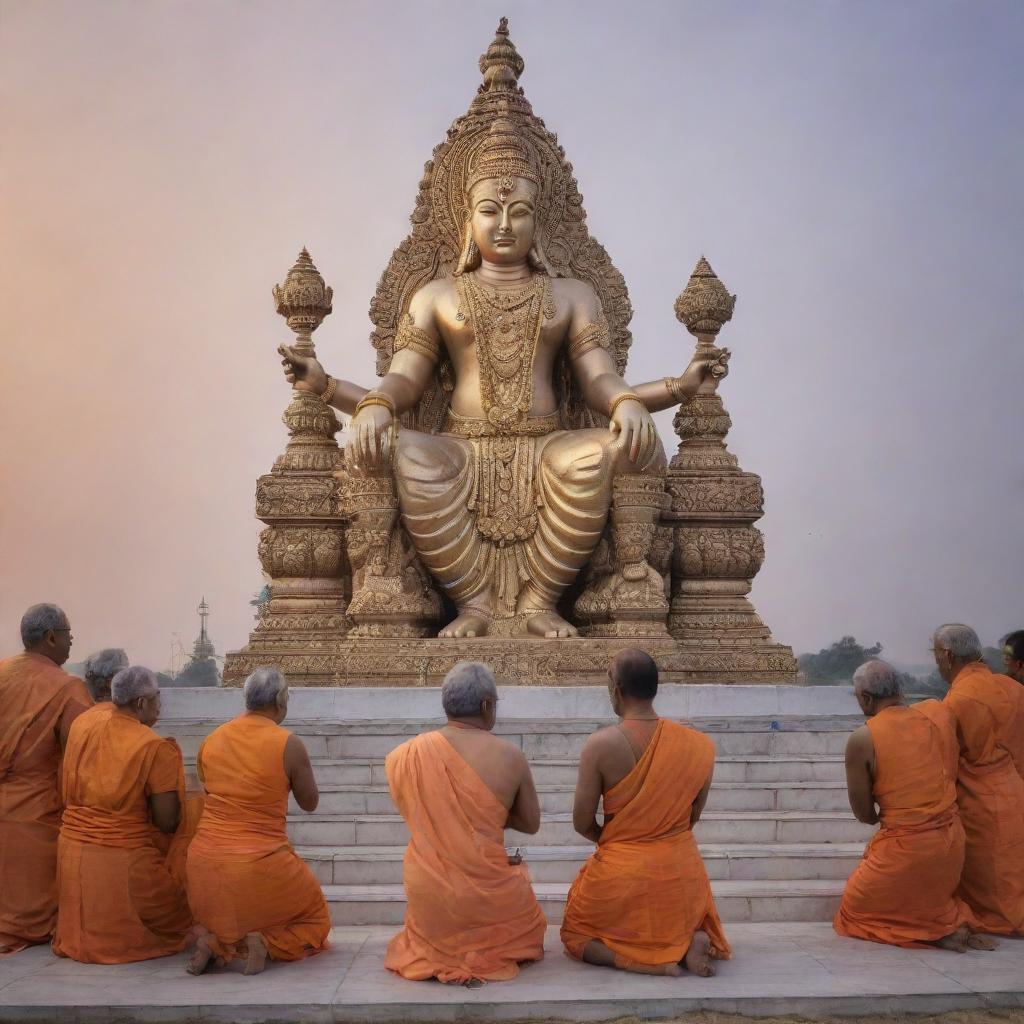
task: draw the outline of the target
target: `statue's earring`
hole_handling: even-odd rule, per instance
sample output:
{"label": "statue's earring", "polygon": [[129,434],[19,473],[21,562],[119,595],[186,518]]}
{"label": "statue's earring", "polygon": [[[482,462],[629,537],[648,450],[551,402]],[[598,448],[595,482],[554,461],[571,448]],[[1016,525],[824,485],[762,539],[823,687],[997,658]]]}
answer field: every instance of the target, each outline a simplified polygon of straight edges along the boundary
{"label": "statue's earring", "polygon": [[479,265],[480,259],[479,251],[472,237],[470,226],[468,220],[465,229],[465,239],[460,258],[455,271],[456,276],[471,270]]}
{"label": "statue's earring", "polygon": [[548,275],[553,278],[559,276],[549,262],[545,253],[543,247],[540,237],[536,235],[532,244],[527,257],[529,263],[532,268]]}

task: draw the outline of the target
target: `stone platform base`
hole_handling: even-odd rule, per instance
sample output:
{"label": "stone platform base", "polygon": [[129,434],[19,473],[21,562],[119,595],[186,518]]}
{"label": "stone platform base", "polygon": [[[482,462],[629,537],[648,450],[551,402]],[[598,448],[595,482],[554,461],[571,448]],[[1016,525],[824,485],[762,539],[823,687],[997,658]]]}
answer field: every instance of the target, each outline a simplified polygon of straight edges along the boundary
{"label": "stone platform base", "polygon": [[545,960],[525,967],[516,979],[475,989],[403,980],[383,969],[383,954],[394,927],[335,928],[329,951],[297,964],[270,964],[262,975],[250,978],[216,969],[197,979],[184,973],[184,955],[119,966],[86,965],[55,958],[44,945],[0,960],[0,1021],[144,1022],[150,1024],[209,1021],[255,1024],[273,1022],[331,1024],[335,1022],[537,1020],[595,1021],[626,1017],[663,1018],[703,1009],[756,1017],[783,1015],[815,1020],[835,1016],[925,1013],[1024,1006],[1024,941],[1004,940],[996,952],[957,954],[936,950],[907,950],[838,937],[825,923],[736,924],[727,929],[735,954],[712,979],[646,977],[580,964],[564,957],[556,928],[548,929]]}
{"label": "stone platform base", "polygon": [[455,639],[443,638],[355,638],[291,643],[276,639],[260,639],[258,632],[243,650],[227,654],[223,685],[237,687],[256,666],[269,664],[278,666],[295,686],[438,686],[449,669],[460,660],[481,660],[490,665],[500,683],[567,686],[604,684],[612,655],[630,646],[646,650],[657,662],[663,682],[710,684],[755,684],[794,683],[796,667],[790,647],[753,640],[750,647],[701,645],[692,647],[672,638],[635,637],[554,639],[504,638]]}

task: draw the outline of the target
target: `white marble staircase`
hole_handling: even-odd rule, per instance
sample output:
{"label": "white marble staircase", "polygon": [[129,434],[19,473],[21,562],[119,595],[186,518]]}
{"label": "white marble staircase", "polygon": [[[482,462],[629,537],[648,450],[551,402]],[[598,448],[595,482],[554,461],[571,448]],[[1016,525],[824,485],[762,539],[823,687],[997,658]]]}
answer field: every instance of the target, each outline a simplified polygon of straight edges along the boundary
{"label": "white marble staircase", "polygon": [[[730,922],[827,921],[833,914],[844,884],[873,830],[858,823],[848,811],[841,754],[849,731],[859,720],[848,690],[759,686],[696,687],[664,686],[657,706],[665,716],[685,720],[714,738],[718,754],[712,792],[696,832],[722,917]],[[290,839],[324,886],[336,925],[399,924],[403,918],[402,859],[408,834],[390,799],[383,770],[383,758],[398,743],[441,722],[438,690],[295,690],[287,726],[302,737],[310,752],[321,791],[320,808],[310,816],[293,807],[289,819]],[[610,719],[606,693],[594,687],[550,688],[503,687],[502,718],[495,732],[523,748],[531,763],[542,806],[542,827],[536,837],[507,832],[507,846],[522,847],[543,909],[552,923],[560,921],[567,887],[592,848],[573,831],[570,814],[578,751],[587,734]],[[177,738],[190,764],[204,735],[241,708],[241,694],[236,690],[166,691],[161,731]]]}

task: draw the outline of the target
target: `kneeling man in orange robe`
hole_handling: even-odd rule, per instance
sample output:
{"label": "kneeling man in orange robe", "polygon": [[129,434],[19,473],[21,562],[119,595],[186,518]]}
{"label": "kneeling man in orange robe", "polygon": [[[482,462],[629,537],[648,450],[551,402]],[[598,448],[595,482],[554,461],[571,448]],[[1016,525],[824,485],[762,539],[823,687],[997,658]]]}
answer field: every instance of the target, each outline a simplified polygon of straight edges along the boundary
{"label": "kneeling man in orange robe", "polygon": [[286,831],[289,793],[303,811],[314,812],[320,797],[305,744],[280,725],[287,716],[289,694],[285,678],[276,668],[264,667],[256,669],[244,682],[245,713],[213,731],[198,751],[197,770],[206,792],[205,805],[187,855],[187,886],[198,937],[187,971],[200,975],[214,956],[220,964],[243,958],[245,974],[262,972],[268,959],[295,962],[325,948],[332,923],[320,885],[291,846]]}
{"label": "kneeling man in orange robe", "polygon": [[58,849],[59,910],[53,952],[82,962],[112,964],[138,961],[178,953],[184,948],[191,918],[183,887],[174,879],[165,859],[170,837],[178,827],[184,795],[184,773],[181,753],[173,739],[162,738],[152,728],[160,716],[160,692],[154,674],[147,668],[132,665],[113,676],[109,709],[101,705],[78,717],[71,730],[62,766],[62,790],[65,807]]}
{"label": "kneeling man in orange robe", "polygon": [[503,841],[506,827],[534,835],[540,827],[539,801],[523,751],[491,734],[496,718],[497,690],[492,672],[482,663],[461,662],[448,673],[442,687],[442,703],[449,722],[441,729],[411,739],[387,755],[385,766],[392,797],[412,833],[403,864],[407,906],[404,928],[389,944],[384,966],[406,978],[476,985],[489,980],[507,980],[517,976],[520,963],[542,959],[546,921],[536,900],[526,868],[507,854]]}
{"label": "kneeling man in orange robe", "polygon": [[958,751],[954,717],[942,703],[931,699],[909,707],[904,704],[899,673],[885,661],[871,660],[858,668],[853,678],[855,696],[868,722],[852,733],[846,747],[846,773],[851,809],[860,822],[882,825],[866,848],[864,858],[848,881],[833,926],[840,935],[906,947],[930,944],[961,952],[968,948],[994,949],[992,940],[973,935],[967,925],[969,910],[956,894],[964,861],[965,838],[956,802]]}
{"label": "kneeling man in orange robe", "polygon": [[72,639],[68,617],[54,604],[41,604],[30,607],[20,622],[24,653],[0,661],[0,956],[51,940],[57,914],[57,846],[61,809],[59,787],[60,757],[74,719],[92,704],[83,682],[59,668],[68,660]]}
{"label": "kneeling man in orange robe", "polygon": [[958,801],[966,837],[966,854],[959,894],[970,908],[972,928],[1001,935],[1024,935],[1024,687],[1008,676],[993,673],[982,660],[982,645],[974,630],[962,624],[945,624],[935,632],[933,647],[939,672],[951,688],[943,701],[955,717],[960,751]]}
{"label": "kneeling man in orange robe", "polygon": [[[620,724],[599,730],[587,739],[581,754],[573,815],[575,829],[599,848],[583,866],[569,892],[561,936],[568,955],[586,962],[646,974],[680,975],[684,967],[700,977],[715,974],[714,959],[727,959],[731,956],[692,829],[703,811],[712,779],[715,754],[712,741],[700,733],[658,716],[653,706],[658,684],[657,666],[642,650],[626,650],[616,655],[609,673],[611,702]],[[603,798],[604,824],[596,822],[597,803]]]}

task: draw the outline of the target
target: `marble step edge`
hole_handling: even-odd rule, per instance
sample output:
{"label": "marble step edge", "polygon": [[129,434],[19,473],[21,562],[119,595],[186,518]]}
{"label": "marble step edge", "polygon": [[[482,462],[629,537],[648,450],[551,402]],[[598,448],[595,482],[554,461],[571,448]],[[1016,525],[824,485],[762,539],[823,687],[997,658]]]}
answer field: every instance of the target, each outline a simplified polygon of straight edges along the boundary
{"label": "marble step edge", "polygon": [[[804,780],[749,781],[725,781],[712,783],[711,792],[718,790],[744,791],[781,790],[779,789],[847,791],[846,781],[837,780]],[[379,795],[387,795],[390,791],[386,784],[331,783],[318,785],[320,795],[331,793],[361,793]],[[575,783],[545,783],[534,786],[539,794],[572,794],[575,790]]]}
{"label": "marble step edge", "polygon": [[[756,898],[791,898],[832,896],[841,896],[845,886],[845,880],[712,880],[710,884],[716,899],[731,897]],[[355,885],[323,884],[321,887],[328,902],[371,902],[406,903],[404,887],[399,884],[377,884]],[[539,901],[565,902],[570,883],[535,883],[531,884]]]}
{"label": "marble step edge", "polygon": [[[835,810],[818,811],[799,810],[705,810],[701,816],[701,821],[766,820],[798,821],[802,820],[823,821],[837,820],[849,823],[857,821],[849,811]],[[350,822],[363,823],[402,823],[404,819],[398,814],[375,814],[360,812],[336,812],[326,813],[315,812],[311,813],[288,814],[288,824],[308,822],[322,824]],[[572,822],[572,813],[547,813],[542,815],[542,823],[553,822]]]}
{"label": "marble step edge", "polygon": [[[863,723],[863,717],[847,716],[774,716],[752,715],[731,717],[692,717],[673,719],[703,732],[849,732]],[[290,732],[314,735],[394,735],[411,736],[443,727],[443,720],[377,719],[330,720],[289,718],[285,726]],[[493,730],[495,735],[516,734],[586,734],[617,723],[614,718],[543,718],[501,719]],[[205,718],[181,718],[166,716],[160,719],[158,731],[163,732],[175,729],[179,731],[200,730],[205,733],[224,723],[225,719]]]}
{"label": "marble step edge", "polygon": [[[715,764],[790,764],[799,765],[829,763],[841,765],[846,761],[842,753],[802,754],[784,752],[765,754],[716,754]],[[335,757],[320,755],[310,755],[310,761],[314,767],[372,767],[383,766],[384,756],[346,755]],[[579,757],[553,756],[541,753],[530,753],[529,764],[547,768],[577,768],[579,763]],[[185,767],[195,767],[196,756],[184,756]]]}
{"label": "marble step edge", "polygon": [[[862,856],[865,842],[813,843],[763,843],[702,843],[698,845],[703,859],[750,859],[773,858],[804,859],[826,858],[843,859]],[[302,859],[362,862],[369,861],[403,861],[407,844],[385,846],[320,846],[298,845],[293,848]],[[527,863],[535,861],[585,860],[595,850],[592,845],[567,845],[537,846],[522,845],[520,848]]]}

